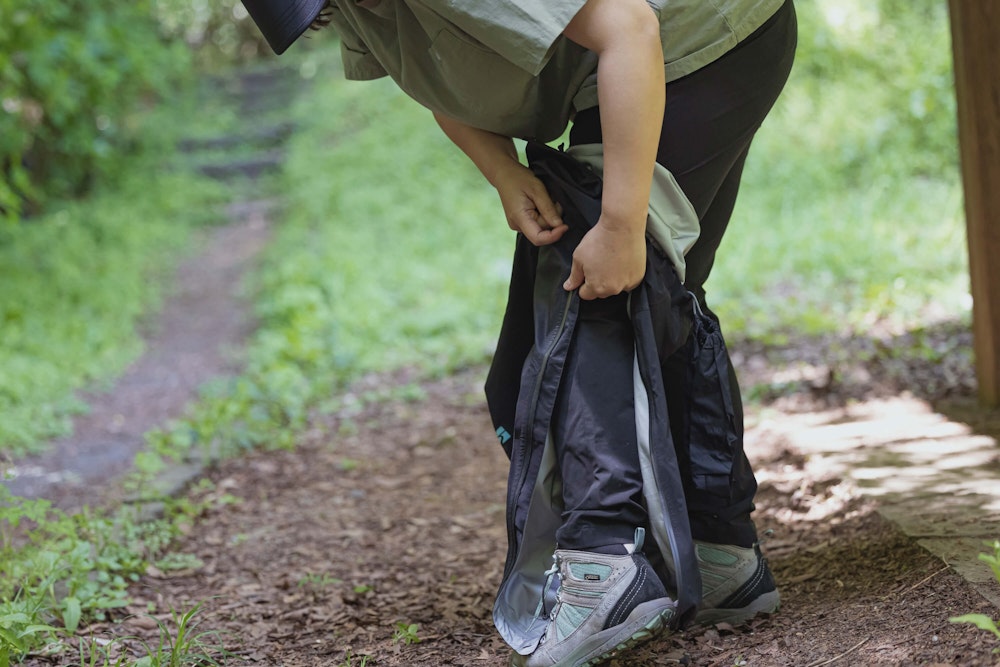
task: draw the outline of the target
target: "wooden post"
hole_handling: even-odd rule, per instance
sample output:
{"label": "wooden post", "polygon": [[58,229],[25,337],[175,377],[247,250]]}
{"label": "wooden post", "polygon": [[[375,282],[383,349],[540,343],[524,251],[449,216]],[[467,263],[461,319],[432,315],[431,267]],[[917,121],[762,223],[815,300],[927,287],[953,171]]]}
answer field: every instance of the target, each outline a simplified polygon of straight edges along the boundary
{"label": "wooden post", "polygon": [[1000,0],[949,0],[952,34],[959,128],[959,136],[967,222],[976,363],[980,398],[984,404],[994,407],[1000,405]]}

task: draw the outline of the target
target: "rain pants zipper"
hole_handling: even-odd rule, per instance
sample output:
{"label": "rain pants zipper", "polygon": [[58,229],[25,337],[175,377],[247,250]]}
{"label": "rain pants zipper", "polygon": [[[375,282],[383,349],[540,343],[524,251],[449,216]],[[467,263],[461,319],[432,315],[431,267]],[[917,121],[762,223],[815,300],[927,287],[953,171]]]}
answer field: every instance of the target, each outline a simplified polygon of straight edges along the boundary
{"label": "rain pants zipper", "polygon": [[[567,297],[563,312],[557,329],[552,333],[550,341],[541,359],[539,370],[536,376],[528,411],[528,417],[518,460],[526,462],[531,459],[526,455],[532,444],[537,405],[547,366],[550,356],[565,332],[574,293],[570,293]],[[526,482],[527,473],[530,465],[524,464],[521,468],[517,482],[512,493],[508,494],[507,516],[512,518],[518,495]],[[505,565],[505,575],[510,572],[516,554],[511,549],[508,554],[507,561]],[[508,519],[508,534],[509,544],[514,544],[515,537],[513,521]]]}

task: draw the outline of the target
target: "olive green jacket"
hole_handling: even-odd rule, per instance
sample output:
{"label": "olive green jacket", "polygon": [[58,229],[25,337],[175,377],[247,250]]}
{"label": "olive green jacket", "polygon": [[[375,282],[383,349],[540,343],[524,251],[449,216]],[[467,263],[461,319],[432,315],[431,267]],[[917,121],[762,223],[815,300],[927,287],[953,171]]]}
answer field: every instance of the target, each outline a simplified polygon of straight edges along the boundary
{"label": "olive green jacket", "polygon": [[[350,79],[367,80],[389,75],[410,96],[426,107],[467,124],[508,136],[548,142],[560,136],[575,112],[597,105],[596,55],[563,37],[562,31],[587,0],[334,0],[331,23],[340,36],[345,74]],[[647,0],[660,19],[666,81],[681,78],[722,56],[774,14],[784,0]]]}

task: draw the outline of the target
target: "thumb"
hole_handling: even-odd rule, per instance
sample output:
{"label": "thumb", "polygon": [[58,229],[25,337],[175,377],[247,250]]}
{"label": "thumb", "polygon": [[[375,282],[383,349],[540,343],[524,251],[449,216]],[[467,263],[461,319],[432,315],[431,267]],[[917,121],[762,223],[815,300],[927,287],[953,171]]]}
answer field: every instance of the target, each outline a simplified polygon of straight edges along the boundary
{"label": "thumb", "polygon": [[563,286],[565,291],[571,291],[576,289],[585,283],[585,277],[582,266],[575,258],[572,263],[570,274]]}
{"label": "thumb", "polygon": [[552,228],[558,228],[564,224],[560,212],[560,208],[549,199],[547,198],[542,201],[536,202],[540,216]]}
{"label": "thumb", "polygon": [[554,229],[563,225],[561,214],[561,207],[553,201],[544,187],[539,183],[537,189],[531,193],[530,197],[534,205],[538,212],[539,217],[545,223],[543,226]]}

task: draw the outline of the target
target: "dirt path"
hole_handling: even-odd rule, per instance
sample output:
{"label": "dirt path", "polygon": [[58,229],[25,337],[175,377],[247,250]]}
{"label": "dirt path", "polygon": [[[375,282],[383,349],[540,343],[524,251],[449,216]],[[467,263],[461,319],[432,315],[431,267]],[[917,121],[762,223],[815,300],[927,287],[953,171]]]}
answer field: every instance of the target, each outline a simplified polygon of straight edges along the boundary
{"label": "dirt path", "polygon": [[[490,610],[505,551],[503,508],[506,461],[493,438],[481,396],[482,368],[424,385],[425,399],[356,406],[316,423],[296,452],[259,453],[220,465],[211,475],[216,487],[204,499],[232,494],[241,500],[210,510],[178,548],[200,558],[205,566],[191,571],[150,574],[135,589],[137,603],[116,633],[151,637],[150,619],[141,617],[150,605],[162,619],[201,602],[200,630],[222,630],[224,646],[235,654],[228,664],[285,666],[357,666],[504,665],[507,652],[491,626]],[[779,438],[758,437],[754,426],[749,433],[761,483],[758,523],[771,533],[765,548],[783,595],[782,612],[739,629],[711,628],[663,638],[617,665],[742,665],[816,667],[823,665],[994,665],[988,634],[948,622],[948,616],[968,612],[997,613],[969,584],[885,520],[853,483],[810,463],[811,457]],[[408,377],[370,378],[355,395],[409,382]],[[399,624],[418,624],[419,644],[393,640]],[[110,626],[93,626],[89,631],[107,638]]]}
{"label": "dirt path", "polygon": [[51,499],[56,506],[68,511],[100,502],[102,490],[131,468],[134,455],[144,444],[144,434],[183,414],[184,407],[196,398],[198,387],[207,381],[233,373],[239,366],[237,351],[252,327],[247,305],[239,296],[242,277],[270,236],[268,221],[259,213],[204,233],[197,253],[179,266],[176,282],[156,322],[155,329],[146,336],[144,352],[109,390],[90,392],[81,397],[90,408],[88,413],[75,418],[73,434],[50,443],[46,452],[17,461],[9,488],[16,496]]}
{"label": "dirt path", "polygon": [[177,149],[208,178],[233,183],[234,200],[221,212],[221,226],[198,230],[190,256],[179,264],[160,310],[145,324],[144,351],[108,389],[87,391],[80,396],[90,411],[74,418],[72,434],[49,442],[44,452],[15,461],[5,486],[16,496],[47,499],[60,509],[73,512],[86,505],[99,505],[116,496],[115,481],[130,470],[135,454],[145,446],[144,434],[182,416],[205,383],[235,374],[241,368],[240,349],[254,327],[250,305],[244,297],[243,280],[270,239],[271,224],[277,201],[253,187],[259,177],[280,168],[284,155],[284,144],[294,128],[284,120],[273,120],[270,114],[293,97],[301,81],[282,69],[245,73],[210,83],[205,94],[239,110],[243,126],[221,136],[183,139]]}

